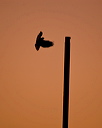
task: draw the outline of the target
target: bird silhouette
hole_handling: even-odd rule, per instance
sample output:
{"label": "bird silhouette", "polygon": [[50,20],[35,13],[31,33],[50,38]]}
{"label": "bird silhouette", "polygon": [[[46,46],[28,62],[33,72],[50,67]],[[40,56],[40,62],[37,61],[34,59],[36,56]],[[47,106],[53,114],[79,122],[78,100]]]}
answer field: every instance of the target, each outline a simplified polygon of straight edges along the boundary
{"label": "bird silhouette", "polygon": [[40,46],[44,48],[46,48],[50,47],[54,45],[52,41],[46,40],[45,41],[43,36],[42,38],[43,32],[41,30],[40,33],[37,35],[35,47],[37,51],[39,50]]}

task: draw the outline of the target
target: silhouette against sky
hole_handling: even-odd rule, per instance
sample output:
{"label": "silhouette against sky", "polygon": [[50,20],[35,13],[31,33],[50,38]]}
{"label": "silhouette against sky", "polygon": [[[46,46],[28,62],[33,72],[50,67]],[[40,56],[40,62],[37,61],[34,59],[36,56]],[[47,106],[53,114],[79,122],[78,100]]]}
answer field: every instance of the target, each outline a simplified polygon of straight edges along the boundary
{"label": "silhouette against sky", "polygon": [[[63,85],[63,81],[64,53],[64,45],[65,37],[68,36],[73,37],[71,38],[70,71],[70,97],[69,104],[70,102],[69,110],[70,108],[69,119],[69,128],[102,128],[102,0],[35,0],[0,0],[0,128],[62,128],[62,117]],[[46,40],[50,40],[55,42],[51,48],[40,48],[39,52],[37,52],[34,45],[36,41],[36,37],[41,30],[44,32],[44,36]]]}
{"label": "silhouette against sky", "polygon": [[35,47],[38,52],[39,49],[41,45],[43,48],[47,48],[53,46],[54,44],[54,43],[48,40],[44,40],[44,37],[42,37],[43,33],[41,30],[36,39],[36,42]]}

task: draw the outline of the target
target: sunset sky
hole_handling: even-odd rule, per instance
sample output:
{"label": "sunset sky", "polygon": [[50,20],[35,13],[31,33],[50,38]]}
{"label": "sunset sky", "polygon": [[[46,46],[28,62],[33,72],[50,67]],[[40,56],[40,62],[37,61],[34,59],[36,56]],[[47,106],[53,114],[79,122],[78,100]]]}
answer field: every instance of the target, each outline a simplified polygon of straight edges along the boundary
{"label": "sunset sky", "polygon": [[[62,128],[62,118],[63,90],[64,56],[64,46],[65,36],[71,36],[71,46],[70,79],[70,105],[69,124],[69,128],[102,128],[102,1],[100,0],[0,0],[0,128]],[[45,39],[48,39],[54,42],[54,46],[46,49],[42,48],[38,51],[36,51],[34,46],[37,34],[41,31],[43,31]]]}

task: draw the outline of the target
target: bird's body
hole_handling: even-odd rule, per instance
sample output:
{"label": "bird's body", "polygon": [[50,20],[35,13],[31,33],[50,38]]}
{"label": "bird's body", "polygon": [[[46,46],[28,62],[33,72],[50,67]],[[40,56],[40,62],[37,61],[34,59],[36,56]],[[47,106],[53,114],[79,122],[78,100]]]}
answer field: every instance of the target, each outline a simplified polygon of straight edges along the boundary
{"label": "bird's body", "polygon": [[46,48],[50,47],[54,45],[53,42],[52,42],[48,40],[44,40],[44,37],[41,37],[43,33],[41,32],[40,32],[37,37],[36,40],[36,42],[35,47],[37,51],[39,50],[40,46]]}

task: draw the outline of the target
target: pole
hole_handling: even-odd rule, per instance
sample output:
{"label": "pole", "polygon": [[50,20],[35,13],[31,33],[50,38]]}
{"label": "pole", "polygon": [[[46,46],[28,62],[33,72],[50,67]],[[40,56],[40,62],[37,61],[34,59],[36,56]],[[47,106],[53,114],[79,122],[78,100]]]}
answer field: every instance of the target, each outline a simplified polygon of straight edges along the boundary
{"label": "pole", "polygon": [[69,118],[68,120],[69,114],[69,81],[70,67],[70,41],[71,37],[65,37],[65,49],[64,64],[64,85],[63,100],[63,128],[68,128],[68,124]]}

